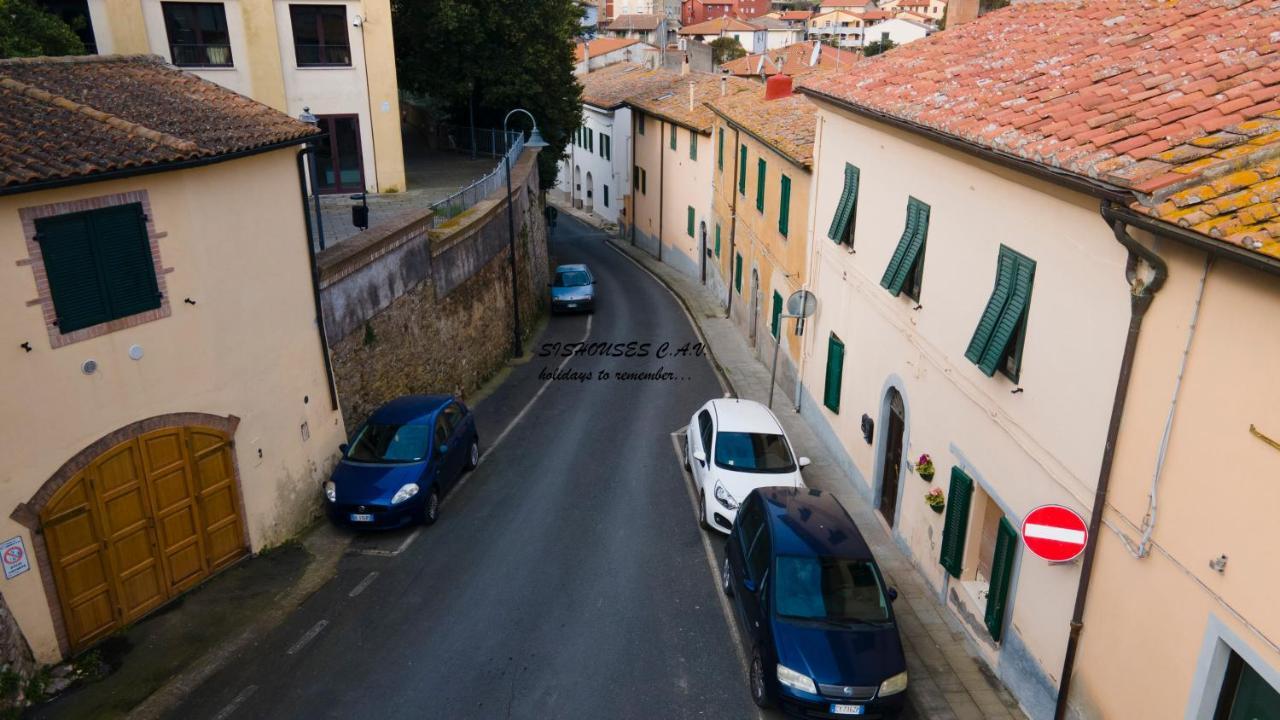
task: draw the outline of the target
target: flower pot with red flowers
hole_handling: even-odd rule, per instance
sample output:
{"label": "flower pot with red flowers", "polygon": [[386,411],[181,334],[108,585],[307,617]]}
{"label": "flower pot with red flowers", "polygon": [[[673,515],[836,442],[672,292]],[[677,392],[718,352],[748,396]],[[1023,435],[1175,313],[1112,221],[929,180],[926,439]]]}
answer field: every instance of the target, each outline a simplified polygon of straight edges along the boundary
{"label": "flower pot with red flowers", "polygon": [[926,453],[921,455],[915,465],[915,470],[920,477],[927,482],[931,482],[935,474],[935,468],[930,456]]}
{"label": "flower pot with red flowers", "polygon": [[925,494],[926,502],[933,511],[940,514],[944,511],[946,504],[945,498],[941,488],[934,488]]}

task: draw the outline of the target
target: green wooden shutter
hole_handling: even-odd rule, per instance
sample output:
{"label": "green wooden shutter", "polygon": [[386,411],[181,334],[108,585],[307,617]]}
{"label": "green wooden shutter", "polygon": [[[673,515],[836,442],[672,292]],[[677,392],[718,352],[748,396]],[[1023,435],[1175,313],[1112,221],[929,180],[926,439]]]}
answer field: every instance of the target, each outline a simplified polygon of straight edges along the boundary
{"label": "green wooden shutter", "polygon": [[773,292],[772,301],[771,333],[775,339],[779,337],[781,316],[783,305],[782,296],[776,291]]}
{"label": "green wooden shutter", "polygon": [[645,115],[642,113],[637,113],[637,126],[638,134],[643,135],[645,134]]}
{"label": "green wooden shutter", "polygon": [[36,220],[37,234],[50,291],[56,312],[59,331],[65,333],[107,321],[110,317],[110,308],[106,289],[101,283],[89,228],[88,215],[79,213],[72,215]]}
{"label": "green wooden shutter", "polygon": [[997,532],[996,544],[992,562],[992,574],[989,585],[987,603],[984,621],[993,639],[997,641],[1001,641],[1009,589],[1011,581],[1018,540],[1018,533],[1009,521],[1002,517]]}
{"label": "green wooden shutter", "polygon": [[841,243],[846,236],[850,224],[855,214],[860,176],[860,169],[850,164],[846,164],[844,175],[844,187],[828,232],[828,237],[837,243]]}
{"label": "green wooden shutter", "polygon": [[106,208],[93,212],[90,217],[99,268],[105,282],[113,318],[125,317],[160,307],[161,303],[152,255],[141,206],[137,203]]}
{"label": "green wooden shutter", "polygon": [[833,412],[838,413],[839,409],[842,384],[842,378],[844,351],[844,345],[833,332],[829,337],[823,404]]}
{"label": "green wooden shutter", "polygon": [[1012,289],[1008,301],[996,324],[978,365],[984,374],[991,377],[999,367],[1022,319],[1028,310],[1034,277],[1035,263],[1014,253],[1006,248],[1002,248],[1001,255],[1014,255],[1015,267]]}
{"label": "green wooden shutter", "polygon": [[734,281],[736,291],[741,295],[742,277],[743,259],[740,253],[736,254]]}
{"label": "green wooden shutter", "polygon": [[980,364],[986,349],[990,342],[1000,318],[1004,311],[1012,291],[1016,274],[1016,258],[1002,249],[998,258],[996,279],[992,294],[975,330],[965,354],[966,359],[976,364]]}
{"label": "green wooden shutter", "polygon": [[714,249],[716,258],[721,256],[721,227],[718,222],[715,226],[715,244]]}
{"label": "green wooden shutter", "polygon": [[958,467],[953,466],[950,483],[939,563],[955,578],[960,578],[963,564],[964,550],[973,486],[973,481]]}
{"label": "green wooden shutter", "polygon": [[900,294],[908,278],[916,267],[916,263],[924,261],[921,252],[927,235],[929,212],[929,206],[911,197],[908,204],[907,219],[903,234],[881,281],[881,285],[895,296]]}
{"label": "green wooden shutter", "polygon": [[678,128],[674,125],[670,126],[669,142],[669,146],[671,150],[677,150],[677,134]]}
{"label": "green wooden shutter", "polygon": [[781,177],[781,189],[780,208],[778,226],[779,231],[782,236],[787,237],[789,230],[789,208],[791,188],[791,182],[789,177],[784,174]]}
{"label": "green wooden shutter", "polygon": [[718,135],[717,162],[718,169],[722,171],[724,166],[724,142],[725,134],[723,128],[719,128]]}
{"label": "green wooden shutter", "polygon": [[694,237],[695,210],[692,206],[688,206],[687,215],[687,233],[690,237]]}
{"label": "green wooden shutter", "polygon": [[765,158],[759,158],[757,164],[756,193],[756,207],[758,211],[763,212],[765,200],[764,200],[767,170],[767,164]]}
{"label": "green wooden shutter", "polygon": [[690,159],[696,161],[697,159],[697,141],[698,137],[696,132],[692,130],[689,131],[690,137],[690,149],[689,151]]}
{"label": "green wooden shutter", "polygon": [[746,190],[746,177],[747,149],[744,143],[740,148],[740,154],[738,188],[740,195],[745,196]]}

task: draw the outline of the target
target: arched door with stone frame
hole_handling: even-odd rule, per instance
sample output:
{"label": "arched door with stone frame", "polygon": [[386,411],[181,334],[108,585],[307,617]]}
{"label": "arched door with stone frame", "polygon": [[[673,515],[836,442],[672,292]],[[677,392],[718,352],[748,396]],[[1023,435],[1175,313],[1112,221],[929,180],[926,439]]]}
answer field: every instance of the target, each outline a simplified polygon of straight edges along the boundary
{"label": "arched door with stone frame", "polygon": [[68,650],[78,651],[136,620],[248,553],[229,433],[209,427],[185,426],[150,429],[118,442],[74,470],[38,511],[48,568],[53,577]]}

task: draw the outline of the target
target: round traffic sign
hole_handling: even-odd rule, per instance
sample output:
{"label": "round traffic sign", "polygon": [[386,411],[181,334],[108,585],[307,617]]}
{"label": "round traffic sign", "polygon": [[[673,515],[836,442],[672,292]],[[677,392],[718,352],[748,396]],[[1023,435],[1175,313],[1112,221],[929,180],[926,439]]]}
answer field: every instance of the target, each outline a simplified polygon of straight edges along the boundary
{"label": "round traffic sign", "polygon": [[6,563],[12,564],[20,562],[23,558],[24,554],[22,548],[15,546],[5,549],[3,556]]}
{"label": "round traffic sign", "polygon": [[1058,505],[1045,505],[1036,508],[1027,515],[1022,524],[1022,537],[1025,545],[1035,555],[1052,562],[1068,562],[1079,556],[1087,545],[1088,537],[1087,525],[1081,516],[1071,509]]}

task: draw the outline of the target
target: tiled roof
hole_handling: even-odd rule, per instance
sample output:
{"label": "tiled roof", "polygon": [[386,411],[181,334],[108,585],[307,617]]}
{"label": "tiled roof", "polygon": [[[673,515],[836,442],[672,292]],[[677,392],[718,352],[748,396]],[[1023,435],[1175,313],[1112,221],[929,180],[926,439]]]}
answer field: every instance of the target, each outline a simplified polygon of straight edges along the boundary
{"label": "tiled roof", "polygon": [[822,8],[827,9],[850,8],[872,6],[874,7],[875,3],[874,0],[823,0],[821,4]]}
{"label": "tiled roof", "polygon": [[628,98],[655,89],[669,88],[676,74],[665,70],[652,70],[633,63],[619,63],[595,70],[578,78],[582,86],[582,98],[583,102],[605,110],[615,109],[625,103]]}
{"label": "tiled roof", "polygon": [[900,8],[918,7],[922,7],[926,8],[932,5],[931,0],[899,0],[896,6]]}
{"label": "tiled roof", "polygon": [[963,139],[972,144],[1133,192],[1132,208],[1212,237],[1280,258],[1280,0],[1088,0],[1084,2],[1023,2],[988,14],[976,20],[860,62],[847,75],[812,75],[800,83],[805,90]]}
{"label": "tiled roof", "polygon": [[764,17],[758,17],[749,21],[749,24],[761,29],[770,30],[788,30],[792,29],[792,25],[779,19]]}
{"label": "tiled roof", "polygon": [[780,15],[780,19],[787,21],[801,21],[808,20],[813,14],[813,12],[808,10],[793,10],[789,11],[783,11]]}
{"label": "tiled roof", "polygon": [[658,28],[662,20],[662,16],[655,14],[633,14],[629,15],[620,15],[606,25],[601,26],[610,31],[626,31],[630,30],[641,31],[652,31]]}
{"label": "tiled roof", "polygon": [[[875,10],[869,10],[859,15],[864,21],[881,20],[891,19],[896,16],[893,11]],[[897,15],[904,14],[910,14],[914,15],[914,13],[900,13]]]}
{"label": "tiled roof", "polygon": [[88,177],[109,171],[215,157],[305,138],[320,131],[311,126],[215,84],[170,67],[154,56],[86,56],[65,58],[37,58],[0,61],[0,189],[14,189],[30,183]]}
{"label": "tiled roof", "polygon": [[794,77],[816,72],[831,71],[848,67],[862,58],[861,54],[820,44],[819,59],[817,65],[810,65],[816,41],[806,41],[793,44],[764,53],[748,55],[720,65],[723,70],[739,77],[759,77],[762,73],[767,77],[781,73]]}
{"label": "tiled roof", "polygon": [[730,16],[725,16],[686,26],[679,30],[679,35],[719,35],[725,32],[755,32],[761,29],[744,21]]}
{"label": "tiled roof", "polygon": [[712,110],[773,148],[798,165],[808,168],[812,167],[814,142],[816,127],[816,106],[804,96],[794,95],[769,101],[764,100],[765,89],[757,84],[755,93],[740,93],[721,98],[716,98],[708,103]]}
{"label": "tiled roof", "polygon": [[[759,94],[760,84],[739,78],[707,73],[691,73],[686,75],[659,70],[669,78],[665,85],[649,88],[628,99],[628,103],[646,113],[703,133],[709,133],[713,122],[713,114],[705,103],[721,98],[721,83],[723,82],[726,93],[724,97],[740,93]],[[693,86],[693,103],[690,102],[690,86],[691,82]]]}
{"label": "tiled roof", "polygon": [[607,37],[592,39],[589,43],[577,42],[575,49],[575,62],[583,62],[588,54],[593,58],[640,43],[636,38],[617,38]]}

